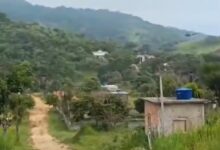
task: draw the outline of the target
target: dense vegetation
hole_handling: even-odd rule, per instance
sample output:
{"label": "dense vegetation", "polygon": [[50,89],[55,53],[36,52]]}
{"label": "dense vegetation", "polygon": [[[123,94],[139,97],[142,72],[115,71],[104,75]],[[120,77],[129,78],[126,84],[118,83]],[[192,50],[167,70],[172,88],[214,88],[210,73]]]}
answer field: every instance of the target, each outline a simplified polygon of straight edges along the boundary
{"label": "dense vegetation", "polygon": [[[89,40],[77,35],[68,34],[60,30],[45,28],[36,24],[31,24],[15,23],[6,18],[4,14],[0,14],[1,22],[0,27],[1,31],[0,38],[0,62],[1,70],[6,73],[11,66],[20,62],[29,61],[33,69],[34,74],[36,75],[35,80],[34,89],[58,90],[62,89],[67,85],[70,87],[81,87],[88,91],[90,87],[87,85],[81,85],[86,81],[94,77],[97,79],[97,82],[111,84],[116,84],[126,89],[136,96],[158,96],[158,78],[155,74],[160,70],[164,70],[163,65],[165,63],[169,65],[165,68],[164,77],[164,90],[165,96],[173,96],[176,87],[183,86],[189,82],[197,82],[200,89],[208,90],[211,89],[219,96],[219,88],[216,84],[218,80],[218,71],[219,61],[219,55],[214,54],[200,55],[196,56],[176,54],[177,55],[162,53],[155,54],[156,58],[148,60],[144,63],[140,65],[136,59],[135,53],[124,47],[112,43],[102,42],[97,42]],[[96,59],[91,53],[99,49],[103,49],[110,53],[105,60]]]}
{"label": "dense vegetation", "polygon": [[177,53],[196,54],[201,54],[213,52],[218,51],[220,50],[220,39],[219,37],[215,37],[209,36],[211,37],[208,37],[202,40],[197,41],[185,42],[181,43],[178,45],[177,45],[176,49],[175,49]]}
{"label": "dense vegetation", "polygon": [[11,18],[15,20],[22,21],[35,22],[52,27],[59,28],[77,33],[83,34],[92,38],[103,40],[111,40],[123,42],[135,43],[140,48],[142,44],[146,48],[150,50],[161,49],[166,49],[181,42],[199,38],[204,37],[204,35],[192,33],[192,32],[170,28],[152,24],[137,17],[116,12],[110,12],[106,10],[96,10],[65,8],[66,7],[51,8],[40,6],[34,6],[23,0],[0,0],[0,11],[4,12]]}
{"label": "dense vegetation", "polygon": [[[33,80],[32,76],[32,72],[29,64],[25,62],[16,66],[14,66],[12,70],[8,73],[3,76],[0,76],[0,126],[2,130],[2,136],[0,136],[0,147],[6,150],[11,150],[15,148],[16,147],[16,143],[19,144],[20,142],[21,128],[22,122],[26,116],[27,110],[33,107],[34,103],[28,92],[27,92],[31,85]],[[15,127],[15,130],[9,130],[13,127]],[[24,132],[26,137],[27,131],[23,132],[23,134]],[[14,136],[16,140],[14,142]],[[9,132],[12,131],[11,133]]]}
{"label": "dense vegetation", "polygon": [[45,28],[36,24],[31,24],[31,25],[20,23],[16,23],[12,22],[6,18],[4,14],[0,14],[0,61],[1,71],[6,72],[13,65],[23,61],[29,61],[33,68],[33,72],[35,72],[37,79],[36,85],[43,89],[59,87],[61,83],[71,83],[74,81],[79,81],[84,78],[83,72],[85,72],[89,75],[93,75],[97,69],[103,62],[98,61],[92,54],[92,51],[96,51],[99,49],[104,49],[108,51],[117,49],[117,47],[110,43],[100,43],[87,40],[86,39],[76,35],[70,35],[62,31],[57,29],[53,29]]}
{"label": "dense vegetation", "polygon": [[[93,118],[96,121],[95,128],[100,130],[94,131],[89,129],[89,135],[91,132],[93,136],[85,137],[94,139],[94,134],[104,139],[104,133],[109,133],[111,138],[110,143],[100,142],[104,145],[97,145],[103,147],[107,150],[114,149],[124,150],[140,147],[146,147],[147,143],[143,131],[138,131],[131,134],[125,131],[121,137],[117,137],[117,133],[106,132],[102,129],[109,131],[115,131],[118,123],[122,122],[128,115],[128,110],[127,106],[122,104],[118,98],[100,93],[100,84],[116,84],[130,92],[130,95],[134,97],[147,96],[158,96],[158,71],[163,76],[164,92],[164,96],[174,96],[176,87],[184,86],[192,88],[194,97],[203,98],[207,98],[211,100],[220,100],[220,56],[218,51],[204,55],[154,53],[155,58],[151,59],[147,59],[144,63],[140,64],[136,58],[136,53],[132,51],[132,44],[125,47],[112,43],[91,41],[80,35],[72,34],[67,33],[58,29],[51,29],[35,24],[16,23],[9,20],[4,14],[0,13],[0,67],[1,71],[0,78],[0,123],[3,130],[3,138],[5,138],[11,126],[15,126],[16,139],[19,141],[20,135],[20,127],[25,116],[27,110],[33,106],[32,100],[28,94],[31,91],[43,90],[47,92],[52,92],[57,90],[61,90],[65,92],[63,99],[60,101],[50,93],[47,98],[48,103],[53,105],[64,113],[68,118],[71,123],[79,122],[85,118],[85,114]],[[197,142],[199,140],[206,140],[213,137],[220,138],[214,133],[219,131],[218,123],[214,123],[209,127],[205,128],[189,135],[176,135],[167,139],[160,139],[154,143],[156,148],[161,149],[168,149],[174,146],[183,146],[174,148],[181,149],[197,146],[185,140],[189,138]],[[78,140],[77,146],[83,143],[81,139],[85,132],[83,127],[75,136],[66,132],[64,134],[68,136],[68,140]],[[98,59],[93,56],[92,52],[102,49],[110,53],[103,59]],[[143,113],[143,103],[136,101],[136,108],[139,112]],[[208,37],[205,41],[218,43],[218,38],[210,39]],[[172,143],[177,136],[176,145]],[[168,141],[167,147],[161,147]],[[216,145],[210,142],[210,148]],[[53,134],[60,135],[58,131]],[[142,52],[143,48],[138,51]],[[206,139],[205,133],[208,134]],[[145,48],[149,47],[145,44]],[[179,144],[183,141],[184,144]]]}
{"label": "dense vegetation", "polygon": [[[136,91],[141,96],[157,96],[158,92],[156,83],[158,78],[155,74],[158,70],[159,65],[163,71],[164,91],[165,96],[174,96],[175,89],[180,86],[192,88],[194,97],[201,98],[207,98],[211,100],[219,99],[219,68],[220,60],[218,55],[212,54],[196,56],[192,55],[166,55],[158,54],[156,58],[146,62],[139,66],[140,71],[135,76],[131,76],[131,78],[126,78],[130,73],[123,75],[123,68],[119,69],[121,65],[117,65],[113,62],[101,67],[100,78],[107,72],[117,71],[117,73],[121,76],[116,82],[110,78],[116,78],[111,75],[103,80],[113,83],[130,83],[132,92]],[[130,150],[137,149],[144,150],[148,148],[148,142],[143,130],[121,132],[117,131],[121,135],[115,134],[114,128],[107,131],[111,132],[104,132],[109,142],[103,142],[103,140],[95,139],[95,137],[102,137],[103,130],[97,132],[94,128],[84,128],[77,133],[76,139],[74,133],[68,133],[66,130],[61,133],[65,133],[65,142],[73,146],[75,146],[80,150],[88,149],[87,145],[92,142],[102,143],[103,149],[108,150]],[[208,118],[207,125],[203,128],[188,134],[177,134],[164,138],[154,139],[153,144],[154,149],[170,149],[172,148],[176,150],[183,149],[181,150],[194,149],[202,149],[202,148],[210,150],[219,148],[218,139],[219,123],[219,111],[213,116]],[[86,92],[91,94],[92,89],[96,91],[101,89],[97,88],[98,83],[93,79],[89,80],[86,80],[84,86],[91,87],[85,91],[83,87],[76,93]],[[139,112],[143,113],[143,103],[136,102]],[[96,144],[90,149],[100,149],[100,144]],[[84,106],[77,105],[77,110],[81,107],[80,113],[87,109],[83,109]],[[50,131],[59,138],[60,132]],[[85,104],[79,100],[77,100],[77,104]],[[102,96],[95,95],[96,100]],[[107,118],[109,123],[113,118]],[[208,141],[210,142],[206,145],[204,141]],[[88,107],[89,102],[86,102],[86,107]],[[164,62],[170,65],[164,66]],[[88,99],[91,102],[95,99]],[[98,110],[102,107],[96,107]],[[98,111],[103,115],[102,111]],[[105,67],[109,69],[104,70]],[[143,89],[139,88],[143,86]],[[113,112],[111,111],[107,113]]]}
{"label": "dense vegetation", "polygon": [[[31,142],[30,139],[29,122],[28,117],[25,117],[24,120],[21,125],[20,130],[21,137],[19,143],[16,139],[16,131],[14,126],[11,127],[8,132],[7,137],[3,138],[3,136],[1,136],[0,137],[0,149],[3,150],[32,150]],[[2,135],[2,131],[0,131],[0,134]]]}

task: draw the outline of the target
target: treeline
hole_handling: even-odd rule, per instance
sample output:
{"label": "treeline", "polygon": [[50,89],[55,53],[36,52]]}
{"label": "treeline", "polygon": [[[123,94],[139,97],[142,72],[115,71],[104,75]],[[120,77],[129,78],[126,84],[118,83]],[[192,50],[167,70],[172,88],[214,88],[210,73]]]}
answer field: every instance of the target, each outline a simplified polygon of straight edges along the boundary
{"label": "treeline", "polygon": [[[18,142],[20,138],[20,136],[19,130],[23,119],[25,117],[27,110],[33,107],[34,103],[31,97],[28,92],[33,82],[33,76],[30,64],[26,62],[24,62],[13,67],[8,73],[1,76],[0,77],[0,127],[2,128],[3,132],[3,139],[7,138],[7,133],[9,128],[14,125],[16,128],[16,138]],[[4,144],[7,144],[6,140]]]}

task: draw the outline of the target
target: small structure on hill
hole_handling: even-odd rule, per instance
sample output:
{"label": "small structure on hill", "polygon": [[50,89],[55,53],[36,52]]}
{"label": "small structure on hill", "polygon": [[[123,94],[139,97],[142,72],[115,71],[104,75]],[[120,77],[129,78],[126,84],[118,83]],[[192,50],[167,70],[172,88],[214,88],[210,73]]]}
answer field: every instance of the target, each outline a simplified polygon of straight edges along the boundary
{"label": "small structure on hill", "polygon": [[108,53],[108,52],[102,50],[98,50],[98,51],[93,52],[93,54],[95,57],[103,59]]}
{"label": "small structure on hill", "polygon": [[[159,134],[168,135],[172,133],[179,132],[186,132],[200,127],[204,125],[205,121],[205,105],[207,101],[203,99],[196,99],[192,98],[192,93],[188,93],[188,95],[186,94],[187,89],[179,89],[181,90],[177,90],[177,97],[175,98],[166,98],[162,97],[163,99],[163,104],[164,108],[162,112],[161,102],[160,98],[153,97],[149,98],[140,98],[145,101],[145,128],[147,134],[149,130],[155,134]],[[183,93],[186,92],[185,94]]]}
{"label": "small structure on hill", "polygon": [[145,61],[150,59],[154,59],[156,57],[153,55],[149,55],[145,54],[147,55],[137,55],[136,59],[137,57],[139,60],[139,64],[141,64],[145,62]]}
{"label": "small structure on hill", "polygon": [[125,103],[129,102],[128,101],[128,92],[124,91],[118,91],[114,92],[109,92],[113,95],[114,95],[120,99]]}
{"label": "small structure on hill", "polygon": [[101,87],[105,90],[109,91],[110,92],[115,92],[119,90],[119,87],[116,85],[102,85]]}
{"label": "small structure on hill", "polygon": [[124,102],[127,103],[128,99],[128,92],[120,90],[118,86],[116,85],[102,85],[104,86],[100,86],[109,93],[113,95],[114,95],[120,99]]}

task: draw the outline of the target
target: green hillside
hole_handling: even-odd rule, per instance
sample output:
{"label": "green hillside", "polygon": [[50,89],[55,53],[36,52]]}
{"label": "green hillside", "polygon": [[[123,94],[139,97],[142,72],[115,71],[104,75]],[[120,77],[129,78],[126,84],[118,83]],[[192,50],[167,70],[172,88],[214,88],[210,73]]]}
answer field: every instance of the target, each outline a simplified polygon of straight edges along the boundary
{"label": "green hillside", "polygon": [[[140,18],[133,16],[117,12],[112,12],[105,10],[78,9],[62,7],[55,8],[51,8],[40,6],[34,6],[30,4],[24,0],[0,0],[0,10],[8,15],[11,19],[19,21],[35,22],[52,27],[64,29],[64,30],[83,34],[93,39],[104,40],[111,40],[124,43],[131,42],[140,45],[145,45],[145,49],[157,50],[158,49],[164,49],[164,47],[169,47],[177,44],[181,42],[191,40],[192,32],[165,27],[158,25],[153,24],[149,22],[145,21]],[[205,35],[198,34],[198,37]]]}
{"label": "green hillside", "polygon": [[31,24],[15,23],[7,19],[5,15],[0,13],[0,32],[1,30],[0,39],[0,70],[1,74],[9,70],[12,65],[17,64],[24,61],[28,61],[33,67],[38,79],[42,80],[42,86],[48,85],[53,86],[58,86],[63,83],[73,83],[70,81],[78,81],[83,78],[84,78],[85,72],[90,74],[94,73],[101,64],[102,63],[92,56],[92,51],[96,51],[99,49],[103,49],[107,51],[113,51],[116,46],[112,46],[108,43],[96,42],[86,39],[78,35],[71,34],[71,35],[57,29],[53,29],[45,28],[36,24]]}
{"label": "green hillside", "polygon": [[186,42],[182,43],[177,46],[177,53],[190,54],[203,54],[219,51],[220,49],[220,38],[214,37],[210,37],[212,36],[205,38],[204,40],[192,42]]}

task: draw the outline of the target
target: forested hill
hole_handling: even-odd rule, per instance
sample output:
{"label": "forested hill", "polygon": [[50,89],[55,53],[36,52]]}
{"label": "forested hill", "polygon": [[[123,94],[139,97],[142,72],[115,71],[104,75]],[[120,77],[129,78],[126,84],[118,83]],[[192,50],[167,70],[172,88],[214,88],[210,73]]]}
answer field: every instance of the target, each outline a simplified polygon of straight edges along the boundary
{"label": "forested hill", "polygon": [[205,54],[215,52],[219,52],[220,50],[220,37],[209,36],[204,39],[199,41],[190,42],[192,41],[190,41],[181,43],[178,45],[177,45],[176,49],[175,49],[177,53],[190,54]]}
{"label": "forested hill", "polygon": [[38,79],[44,80],[41,82],[56,85],[59,80],[59,84],[64,83],[73,83],[70,81],[78,81],[83,78],[84,72],[95,72],[96,67],[100,66],[100,62],[93,58],[92,51],[95,51],[99,49],[112,50],[111,44],[91,41],[77,35],[70,35],[60,30],[56,29],[51,29],[40,26],[36,24],[31,24],[15,23],[6,18],[4,14],[0,13],[0,73],[7,71],[12,65],[17,64],[23,61],[28,61],[33,67]]}
{"label": "forested hill", "polygon": [[169,28],[158,25],[153,24],[143,20],[137,17],[117,12],[112,12],[105,10],[76,9],[63,7],[54,8],[50,8],[41,6],[35,6],[30,4],[24,0],[0,0],[0,11],[5,12],[12,20],[22,21],[35,22],[52,27],[60,28],[65,30],[74,32],[81,33],[89,37],[101,40],[112,40],[120,42],[133,42],[137,44],[144,45],[146,49],[162,49],[167,47],[171,47],[176,44],[183,41],[187,41],[192,39],[191,35],[193,35],[193,38],[198,38],[204,35],[190,32],[173,28]]}

